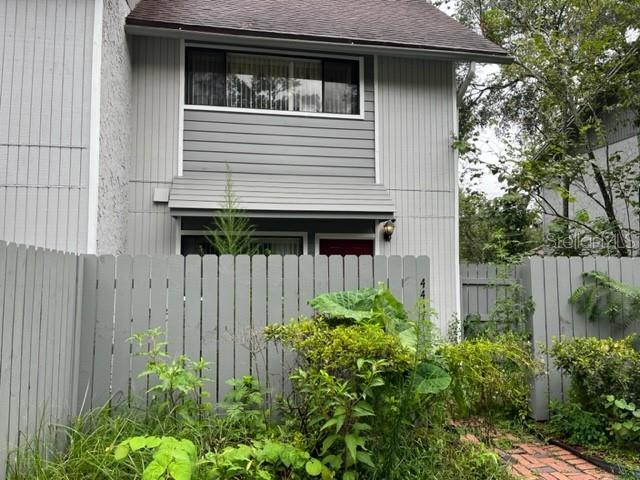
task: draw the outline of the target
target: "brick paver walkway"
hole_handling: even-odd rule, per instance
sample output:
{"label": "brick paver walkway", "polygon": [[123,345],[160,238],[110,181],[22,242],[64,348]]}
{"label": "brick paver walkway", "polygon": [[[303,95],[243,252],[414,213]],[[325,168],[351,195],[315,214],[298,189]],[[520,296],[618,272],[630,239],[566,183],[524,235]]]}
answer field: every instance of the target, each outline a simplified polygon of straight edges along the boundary
{"label": "brick paver walkway", "polygon": [[[542,443],[526,442],[522,443],[516,438],[509,435],[513,448],[502,450],[498,449],[498,453],[504,462],[511,465],[511,471],[515,476],[529,480],[614,480],[616,476],[605,471],[559,447]],[[469,441],[478,441],[472,434],[467,434],[463,438]]]}
{"label": "brick paver walkway", "polygon": [[557,446],[531,443],[520,443],[510,450],[500,452],[503,459],[512,465],[512,472],[516,475],[528,479],[561,480],[614,480],[615,476],[603,470],[567,451]]}

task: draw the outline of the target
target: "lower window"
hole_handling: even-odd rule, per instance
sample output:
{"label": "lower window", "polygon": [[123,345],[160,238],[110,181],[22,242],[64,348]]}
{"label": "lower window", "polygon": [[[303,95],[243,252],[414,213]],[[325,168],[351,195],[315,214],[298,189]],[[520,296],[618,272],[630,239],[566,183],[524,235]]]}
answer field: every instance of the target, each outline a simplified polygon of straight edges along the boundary
{"label": "lower window", "polygon": [[[259,234],[252,237],[260,254],[269,255],[302,255],[304,251],[303,237],[297,236],[273,236]],[[213,247],[204,234],[186,234],[181,236],[181,255],[195,254],[199,255],[214,254],[218,254]]]}

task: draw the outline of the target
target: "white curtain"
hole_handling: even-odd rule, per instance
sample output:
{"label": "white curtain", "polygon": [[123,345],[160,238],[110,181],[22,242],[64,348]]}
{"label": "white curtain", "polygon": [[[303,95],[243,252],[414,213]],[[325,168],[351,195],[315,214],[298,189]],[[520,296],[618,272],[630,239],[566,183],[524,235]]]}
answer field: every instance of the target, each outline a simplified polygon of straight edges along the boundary
{"label": "white curtain", "polygon": [[293,59],[287,58],[235,53],[228,53],[227,58],[227,105],[231,107],[312,112],[322,112],[322,64],[320,60]]}

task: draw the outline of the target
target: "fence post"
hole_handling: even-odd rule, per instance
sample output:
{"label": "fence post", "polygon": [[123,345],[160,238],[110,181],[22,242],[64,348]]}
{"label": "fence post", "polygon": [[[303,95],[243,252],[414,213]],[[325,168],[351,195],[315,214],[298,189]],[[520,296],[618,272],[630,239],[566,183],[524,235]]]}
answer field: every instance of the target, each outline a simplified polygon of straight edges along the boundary
{"label": "fence post", "polygon": [[549,402],[548,357],[542,350],[546,344],[546,326],[544,296],[544,270],[542,258],[526,258],[518,272],[520,281],[526,296],[531,297],[534,305],[534,310],[529,319],[527,329],[531,337],[533,352],[536,359],[542,359],[544,372],[533,379],[530,400],[531,416],[536,420],[547,420],[549,416],[548,406]]}

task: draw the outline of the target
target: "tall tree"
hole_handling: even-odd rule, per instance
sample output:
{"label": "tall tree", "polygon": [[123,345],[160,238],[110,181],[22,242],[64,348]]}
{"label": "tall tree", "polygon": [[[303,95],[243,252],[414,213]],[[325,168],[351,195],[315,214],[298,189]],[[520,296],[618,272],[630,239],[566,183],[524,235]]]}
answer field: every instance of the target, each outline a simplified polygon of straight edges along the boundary
{"label": "tall tree", "polygon": [[[607,144],[605,121],[619,112],[632,112],[636,120],[640,117],[640,44],[639,37],[640,1],[631,0],[445,0],[455,7],[459,18],[507,50],[514,58],[513,64],[502,66],[485,84],[468,77],[469,67],[463,70],[460,85],[463,96],[459,145],[471,144],[479,129],[493,126],[510,147],[501,163],[489,165],[513,192],[526,192],[545,214],[555,217],[558,224],[569,232],[578,229],[583,234],[599,237],[609,233],[616,254],[625,256],[633,253],[628,241],[630,235],[638,235],[637,224],[630,220],[639,216],[640,157],[625,158],[610,150],[604,158],[598,157],[598,150]],[[595,211],[588,215],[571,215],[569,205],[577,196],[588,198]],[[466,157],[478,161],[471,147]],[[551,200],[555,197],[563,199],[560,203]]]}
{"label": "tall tree", "polygon": [[460,256],[463,261],[474,263],[507,263],[520,260],[524,256],[533,254],[539,249],[542,243],[539,221],[539,212],[529,206],[528,196],[509,194],[493,199],[488,199],[484,194],[467,190],[460,190]]}

